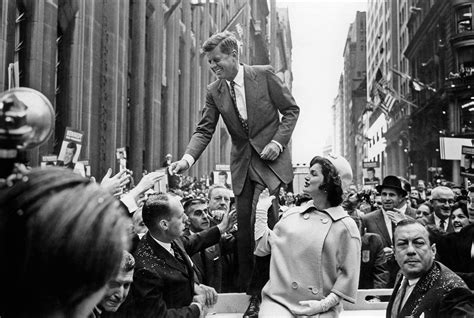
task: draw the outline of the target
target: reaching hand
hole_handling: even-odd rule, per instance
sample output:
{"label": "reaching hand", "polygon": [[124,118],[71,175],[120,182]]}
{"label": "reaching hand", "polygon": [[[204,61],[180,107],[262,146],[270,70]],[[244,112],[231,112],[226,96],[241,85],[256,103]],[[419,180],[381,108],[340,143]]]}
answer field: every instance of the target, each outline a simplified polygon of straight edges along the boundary
{"label": "reaching hand", "polygon": [[229,212],[225,212],[222,216],[222,220],[217,226],[222,234],[228,231],[236,224],[237,220],[236,210],[233,210]]}
{"label": "reaching hand", "polygon": [[260,155],[261,159],[266,160],[273,161],[278,158],[279,154],[280,154],[280,150],[279,146],[275,143],[273,142],[271,142],[267,144],[263,150]]}
{"label": "reaching hand", "polygon": [[183,159],[180,160],[172,163],[171,163],[169,167],[168,167],[170,175],[178,174],[187,170],[188,168],[189,170],[189,165],[187,161]]}
{"label": "reaching hand", "polygon": [[272,206],[272,202],[275,198],[275,196],[274,195],[270,195],[268,189],[264,189],[261,193],[260,195],[257,203],[256,210],[263,210],[266,212]]}
{"label": "reaching hand", "polygon": [[158,170],[144,175],[142,178],[135,188],[136,188],[139,193],[139,194],[143,194],[145,192],[149,189],[152,188],[157,181],[165,177],[166,173],[162,170]]}
{"label": "reaching hand", "polygon": [[208,307],[212,307],[213,306],[217,303],[218,295],[214,288],[201,284],[200,285],[196,284],[195,285],[195,292],[196,296],[201,296],[201,301],[203,296],[204,298],[204,305]]}
{"label": "reaching hand", "polygon": [[104,188],[110,193],[114,195],[121,193],[123,187],[129,183],[130,182],[130,178],[127,172],[127,170],[123,170],[118,173],[112,177],[111,176],[112,172],[112,168],[109,168],[106,174],[103,178],[100,185]]}

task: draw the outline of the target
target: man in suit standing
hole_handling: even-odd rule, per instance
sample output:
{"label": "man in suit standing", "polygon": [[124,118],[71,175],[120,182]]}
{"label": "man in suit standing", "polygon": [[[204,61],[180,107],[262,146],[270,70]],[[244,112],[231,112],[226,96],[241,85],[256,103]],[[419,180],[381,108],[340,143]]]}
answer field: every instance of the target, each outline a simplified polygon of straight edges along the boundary
{"label": "man in suit standing", "polygon": [[473,295],[461,278],[445,266],[435,260],[436,249],[435,244],[431,244],[428,232],[423,225],[412,219],[407,219],[399,222],[394,233],[394,240],[395,258],[401,269],[401,275],[397,276],[397,281],[388,305],[386,313],[386,318],[411,317],[463,317],[472,316],[474,306]]}
{"label": "man in suit standing", "polygon": [[406,190],[402,186],[401,180],[396,176],[388,176],[383,179],[382,184],[377,186],[376,189],[381,194],[382,208],[362,216],[361,218],[363,228],[365,228],[367,233],[374,233],[379,234],[382,239],[384,248],[383,248],[387,262],[387,268],[390,274],[390,278],[388,283],[387,288],[391,288],[394,286],[396,275],[399,269],[399,268],[393,257],[393,248],[392,243],[393,231],[398,221],[407,217],[405,214],[402,214],[399,208],[404,198],[407,194]]}
{"label": "man in suit standing", "polygon": [[428,216],[423,218],[421,222],[425,225],[429,225],[434,226],[439,229],[445,232],[450,233],[454,231],[450,217],[451,213],[451,209],[455,201],[455,197],[454,193],[450,188],[443,186],[439,186],[432,190],[431,197],[432,195],[431,201],[433,208],[434,212]]}
{"label": "man in suit standing", "polygon": [[[236,198],[238,221],[239,280],[242,284],[241,289],[252,295],[249,309],[244,316],[257,317],[261,289],[266,281],[257,283],[249,281],[249,277],[264,277],[269,275],[252,275],[254,268],[253,250],[254,246],[253,234],[255,209],[260,193],[264,188],[268,188],[271,194],[277,194],[281,184],[292,182],[293,176],[290,151],[287,147],[299,115],[299,109],[289,90],[274,73],[271,66],[250,66],[239,63],[239,44],[231,32],[222,32],[212,36],[203,45],[203,50],[206,54],[211,69],[218,79],[207,87],[207,95],[202,117],[190,141],[182,159],[171,164],[170,169],[175,174],[189,169],[205,149],[210,141],[221,115],[232,139],[231,160],[232,187]],[[268,270],[269,258],[263,266],[260,259],[255,259],[255,267],[264,266]],[[269,223],[276,223],[278,209],[274,209],[274,215],[269,216]]]}
{"label": "man in suit standing", "polygon": [[218,225],[188,237],[182,237],[186,216],[178,197],[168,194],[150,195],[142,208],[143,220],[148,229],[147,233],[141,240],[135,254],[136,263],[130,299],[127,310],[133,317],[193,317],[197,318],[206,313],[207,307],[214,305],[217,300],[217,293],[213,288],[203,285],[199,285],[195,279],[193,265],[189,256],[218,242],[222,233],[226,231],[230,223],[228,213],[224,214],[222,222]]}

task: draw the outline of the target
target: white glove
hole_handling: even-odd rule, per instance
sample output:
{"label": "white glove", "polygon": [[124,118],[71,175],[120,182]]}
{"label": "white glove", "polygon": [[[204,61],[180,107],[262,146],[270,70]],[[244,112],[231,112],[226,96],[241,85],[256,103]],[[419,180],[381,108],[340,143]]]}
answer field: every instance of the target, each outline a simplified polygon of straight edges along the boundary
{"label": "white glove", "polygon": [[267,216],[268,210],[272,204],[273,199],[275,199],[275,196],[269,196],[268,190],[264,190],[260,195],[257,205],[256,210],[255,220],[254,233],[254,240],[257,241],[264,235],[268,228],[267,221],[268,217]]}
{"label": "white glove", "polygon": [[317,300],[312,300],[300,301],[299,304],[303,306],[307,306],[307,308],[301,309],[297,309],[293,311],[293,314],[298,315],[304,315],[311,316],[320,313],[326,312],[330,309],[338,304],[340,300],[340,297],[333,293],[330,293],[327,297],[319,301]]}

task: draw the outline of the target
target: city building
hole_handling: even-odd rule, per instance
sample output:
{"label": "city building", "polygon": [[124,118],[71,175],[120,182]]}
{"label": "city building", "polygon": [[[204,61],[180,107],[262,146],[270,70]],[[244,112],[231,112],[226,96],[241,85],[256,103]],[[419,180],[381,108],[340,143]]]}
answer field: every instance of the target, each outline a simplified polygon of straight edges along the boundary
{"label": "city building", "polygon": [[464,181],[460,175],[460,160],[442,160],[443,154],[440,148],[440,138],[448,137],[463,138],[469,141],[474,137],[474,45],[473,18],[474,0],[430,1],[411,1],[410,16],[408,23],[409,35],[409,43],[404,53],[410,62],[410,74],[413,79],[414,84],[411,89],[414,102],[417,106],[410,118],[410,160],[413,165],[413,171],[419,178],[434,182],[439,179],[446,179],[460,184]]}
{"label": "city building", "polygon": [[[93,176],[102,177],[110,166],[117,172],[116,148],[125,147],[128,154],[128,166],[139,180],[143,170],[151,171],[161,167],[165,154],[171,153],[174,161],[181,157],[197,122],[204,104],[207,84],[215,79],[201,50],[202,43],[213,33],[228,30],[233,31],[242,42],[241,61],[248,64],[274,64],[291,88],[291,37],[288,19],[284,12],[277,13],[276,1],[240,0],[158,0],[138,1],[72,0],[30,1],[0,0],[0,74],[0,87],[4,90],[16,85],[30,87],[43,93],[52,103],[56,112],[56,123],[53,136],[46,144],[28,154],[29,164],[37,167],[43,155],[58,154],[65,128],[70,127],[84,132],[84,141],[79,160],[89,160]],[[229,164],[230,138],[221,120],[210,145],[189,173],[197,177],[208,176],[217,164]]]}

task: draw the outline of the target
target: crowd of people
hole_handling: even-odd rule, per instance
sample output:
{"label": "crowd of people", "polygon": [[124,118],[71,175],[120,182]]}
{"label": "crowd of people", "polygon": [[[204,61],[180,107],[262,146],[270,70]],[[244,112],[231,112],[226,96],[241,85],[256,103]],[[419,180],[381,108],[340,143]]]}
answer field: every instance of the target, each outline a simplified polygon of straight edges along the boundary
{"label": "crowd of people", "polygon": [[[246,292],[250,300],[243,317],[338,317],[344,308],[343,301],[355,303],[358,289],[393,288],[389,300],[373,296],[369,302],[388,301],[386,317],[474,317],[474,239],[474,186],[467,189],[440,184],[428,189],[421,187],[411,189],[410,182],[390,174],[373,188],[361,189],[353,184],[352,169],[347,160],[338,155],[314,156],[310,162],[302,193],[294,194],[283,189],[292,181],[291,155],[287,146],[299,115],[299,108],[288,89],[269,66],[250,66],[239,63],[239,43],[230,32],[214,34],[204,45],[203,50],[218,80],[209,85],[202,117],[182,158],[174,163],[168,155],[162,169],[144,174],[134,185],[131,172],[125,169],[114,175],[110,169],[100,182],[77,174],[69,167],[50,167],[27,169],[21,166],[0,183],[0,269],[5,275],[0,297],[0,317],[204,317],[218,301],[219,292]],[[177,175],[192,167],[210,141],[221,116],[232,138],[231,165],[232,185],[214,185]],[[165,178],[171,178],[169,191],[154,186]]]}

